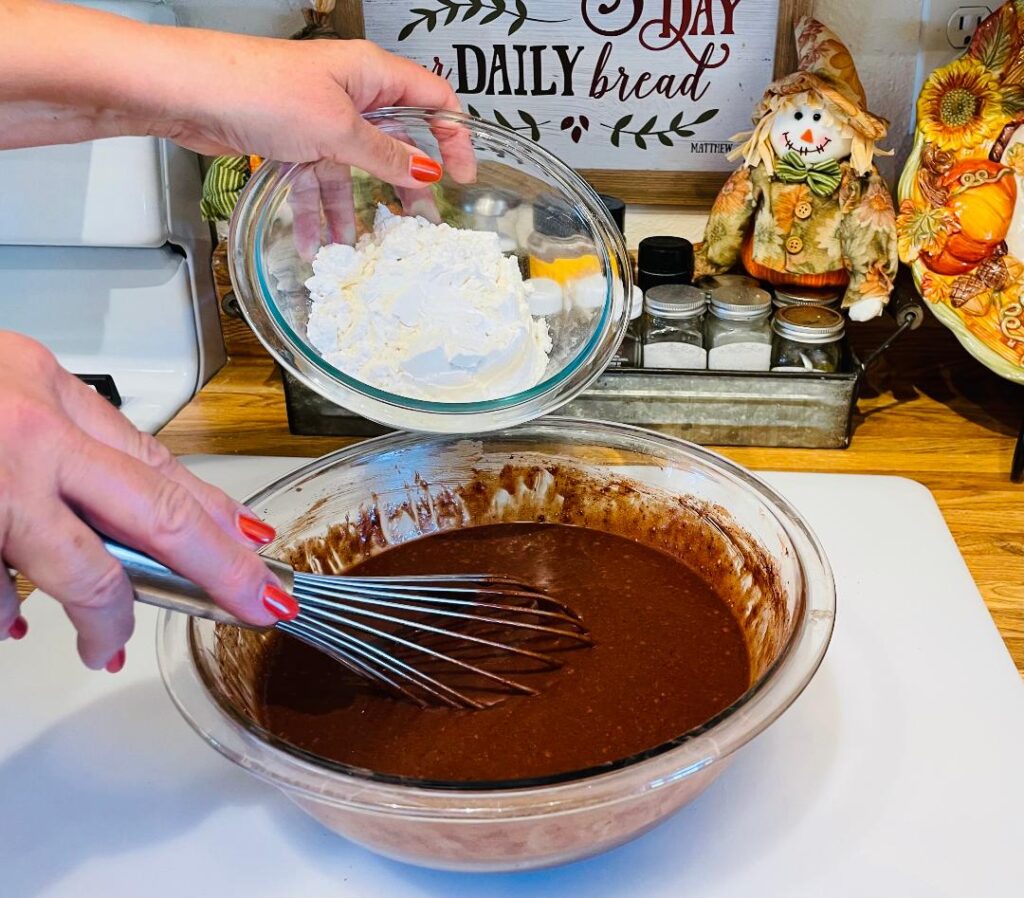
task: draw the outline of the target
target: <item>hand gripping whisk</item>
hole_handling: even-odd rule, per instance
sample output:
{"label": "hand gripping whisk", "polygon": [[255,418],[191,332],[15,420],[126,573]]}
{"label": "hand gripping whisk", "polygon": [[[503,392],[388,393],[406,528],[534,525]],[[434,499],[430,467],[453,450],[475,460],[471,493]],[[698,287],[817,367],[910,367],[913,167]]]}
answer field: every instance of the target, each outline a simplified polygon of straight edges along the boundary
{"label": "hand gripping whisk", "polygon": [[[488,692],[533,694],[536,690],[514,679],[519,673],[560,668],[559,652],[593,643],[584,625],[572,610],[534,588],[505,577],[469,574],[445,576],[355,577],[301,573],[274,559],[263,560],[297,601],[301,610],[296,618],[278,623],[274,627],[329,655],[355,673],[407,696],[421,706],[444,705],[460,708],[484,708]],[[123,564],[138,601],[194,616],[247,628],[254,628],[220,608],[201,588],[144,554],[103,537],[105,547]]]}

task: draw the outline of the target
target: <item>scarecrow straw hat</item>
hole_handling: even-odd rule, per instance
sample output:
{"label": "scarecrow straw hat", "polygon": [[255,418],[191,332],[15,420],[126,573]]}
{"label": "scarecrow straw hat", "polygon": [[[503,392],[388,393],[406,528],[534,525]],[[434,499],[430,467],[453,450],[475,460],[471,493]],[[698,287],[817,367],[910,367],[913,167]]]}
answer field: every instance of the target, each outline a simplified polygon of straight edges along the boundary
{"label": "scarecrow straw hat", "polygon": [[774,172],[774,156],[769,137],[775,114],[796,96],[808,93],[819,98],[834,115],[852,139],[851,163],[858,174],[866,174],[872,168],[872,159],[876,152],[875,142],[885,137],[888,129],[888,121],[867,111],[866,96],[850,52],[837,35],[820,22],[810,17],[802,17],[794,27],[799,63],[799,70],[770,84],[753,113],[754,131],[738,135],[733,139],[746,141],[730,154],[729,158],[744,157],[744,164],[752,168],[762,162],[770,172]]}

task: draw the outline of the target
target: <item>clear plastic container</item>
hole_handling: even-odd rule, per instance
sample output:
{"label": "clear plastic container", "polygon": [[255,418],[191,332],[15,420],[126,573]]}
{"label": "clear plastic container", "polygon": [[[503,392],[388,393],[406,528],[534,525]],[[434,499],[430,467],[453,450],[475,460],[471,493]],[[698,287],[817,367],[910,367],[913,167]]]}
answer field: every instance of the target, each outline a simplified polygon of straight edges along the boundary
{"label": "clear plastic container", "polygon": [[[235,210],[230,230],[229,254],[232,282],[244,317],[268,351],[293,378],[328,401],[384,425],[398,429],[455,433],[493,431],[550,413],[587,388],[608,367],[628,324],[626,297],[632,288],[631,267],[624,241],[602,200],[579,176],[549,152],[514,132],[459,114],[418,109],[381,109],[365,116],[371,124],[415,146],[427,156],[443,162],[439,143],[463,145],[476,167],[470,184],[454,181],[451,164],[434,191],[399,191],[361,171],[352,171],[357,184],[353,211],[357,232],[369,230],[379,202],[398,212],[425,211],[455,226],[497,227],[503,216],[478,218],[464,210],[481,191],[503,195],[520,210],[553,200],[569,211],[578,242],[593,263],[558,279],[566,294],[579,297],[578,304],[546,319],[554,342],[549,363],[540,382],[526,391],[485,401],[453,403],[412,399],[367,385],[325,361],[305,336],[310,297],[302,285],[312,273],[309,261],[299,256],[294,237],[292,188],[317,176],[315,166],[265,162],[252,176]],[[504,233],[518,242],[517,257],[528,257],[525,238]]]}
{"label": "clear plastic container", "polygon": [[842,358],[842,342],[845,332],[845,318],[833,309],[815,306],[790,306],[778,311],[772,324],[773,336],[771,371],[835,373],[840,369]]}
{"label": "clear plastic container", "polygon": [[[798,512],[762,481],[720,456],[673,438],[625,426],[551,417],[530,426],[476,439],[398,434],[360,443],[305,465],[248,500],[255,513],[277,528],[278,538],[265,552],[279,558],[297,541],[324,534],[331,525],[376,511],[392,522],[389,539],[400,543],[431,531],[481,523],[452,505],[458,486],[476,484],[479,470],[497,475],[509,465],[536,472],[510,502],[495,504],[509,520],[537,520],[537,496],[549,486],[552,466],[594,479],[593,503],[619,502],[623,493],[607,485],[629,481],[630,501],[674,504],[723,528],[721,549],[735,570],[752,573],[743,588],[727,596],[746,631],[751,648],[753,686],[729,708],[703,726],[613,765],[540,780],[483,784],[433,783],[390,777],[325,761],[273,737],[255,721],[253,695],[238,665],[260,633],[229,628],[220,632],[214,623],[164,611],[158,626],[158,655],[161,674],[178,709],[208,744],[252,775],[276,787],[329,829],[380,854],[418,865],[465,871],[509,871],[561,864],[605,851],[646,831],[696,797],[723,772],[731,756],[769,726],[793,703],[817,670],[830,639],[835,611],[835,587],[822,547]],[[800,764],[799,739],[788,762]],[[411,506],[417,514],[395,514]]]}
{"label": "clear plastic container", "polygon": [[771,297],[766,291],[743,284],[727,285],[714,289],[710,295],[709,313],[706,320],[705,337],[708,354],[708,368],[714,370],[749,371],[768,371],[770,367],[772,336],[770,316],[772,310]]}
{"label": "clear plastic container", "polygon": [[696,287],[685,285],[664,285],[649,289],[645,296],[644,367],[655,369],[703,369],[707,367],[707,351],[704,345],[704,319],[707,306],[707,297],[704,291]]}
{"label": "clear plastic container", "polygon": [[526,242],[530,278],[548,278],[568,288],[576,280],[601,273],[600,261],[594,251],[593,241],[587,232],[587,228],[568,203],[556,196],[538,198],[532,207],[533,227]]}

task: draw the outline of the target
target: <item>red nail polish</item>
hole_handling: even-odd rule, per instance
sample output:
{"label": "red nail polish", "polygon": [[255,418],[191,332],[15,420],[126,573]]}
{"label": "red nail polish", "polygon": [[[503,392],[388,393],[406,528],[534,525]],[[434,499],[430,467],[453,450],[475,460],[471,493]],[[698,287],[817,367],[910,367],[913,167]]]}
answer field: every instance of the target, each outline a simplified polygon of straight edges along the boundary
{"label": "red nail polish", "polygon": [[125,648],[122,648],[108,661],[105,667],[106,671],[112,674],[116,674],[122,670],[124,666],[126,658],[126,652]]}
{"label": "red nail polish", "polygon": [[263,588],[262,601],[265,608],[281,621],[293,620],[300,612],[299,603],[291,596],[276,586],[268,584]]}
{"label": "red nail polish", "polygon": [[440,164],[426,156],[412,156],[410,163],[410,172],[415,179],[423,183],[433,183],[439,181],[442,176],[442,168]]}
{"label": "red nail polish", "polygon": [[238,522],[238,528],[243,535],[248,539],[258,544],[265,545],[271,542],[276,537],[276,532],[274,528],[264,522],[257,519],[243,515],[239,515]]}
{"label": "red nail polish", "polygon": [[9,637],[15,640],[19,640],[25,637],[28,631],[28,622],[24,617],[18,616],[13,624],[9,628],[8,633]]}

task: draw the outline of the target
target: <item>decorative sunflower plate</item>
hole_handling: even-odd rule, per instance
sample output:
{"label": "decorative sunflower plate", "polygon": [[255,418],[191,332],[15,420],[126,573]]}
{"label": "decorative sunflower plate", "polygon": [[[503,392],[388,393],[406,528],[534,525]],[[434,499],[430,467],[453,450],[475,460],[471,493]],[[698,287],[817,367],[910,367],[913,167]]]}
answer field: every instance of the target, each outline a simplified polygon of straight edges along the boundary
{"label": "decorative sunflower plate", "polygon": [[900,258],[912,268],[916,285],[938,319],[952,329],[965,348],[982,363],[1007,379],[1024,382],[1024,126],[1024,0],[1010,0],[981,24],[963,57],[930,74],[918,98],[915,143],[899,183],[900,210],[897,222]]}

